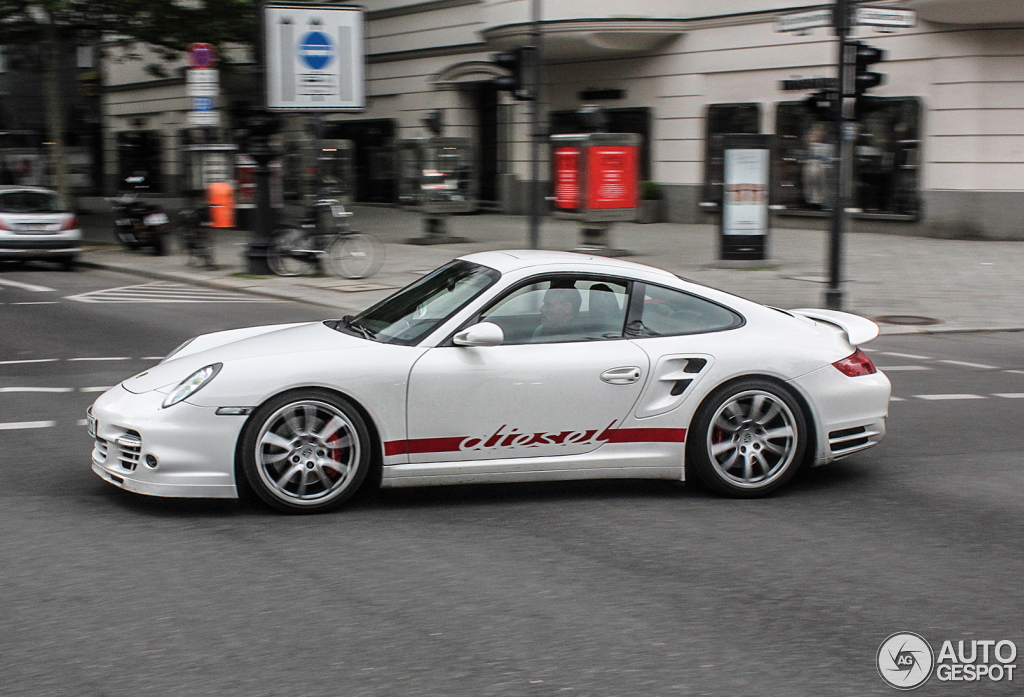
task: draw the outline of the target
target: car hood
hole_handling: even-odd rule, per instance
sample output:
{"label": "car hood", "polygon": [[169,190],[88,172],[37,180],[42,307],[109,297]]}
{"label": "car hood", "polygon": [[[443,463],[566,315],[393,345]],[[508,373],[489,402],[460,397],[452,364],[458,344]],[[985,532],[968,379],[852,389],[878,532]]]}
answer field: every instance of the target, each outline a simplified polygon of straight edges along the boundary
{"label": "car hood", "polygon": [[[121,385],[129,392],[140,393],[156,389],[173,387],[197,370],[213,363],[222,363],[260,356],[288,355],[293,356],[314,352],[362,348],[374,345],[370,341],[334,330],[319,322],[265,326],[224,331],[199,336],[163,362],[124,381]],[[296,356],[289,360],[303,360]]]}

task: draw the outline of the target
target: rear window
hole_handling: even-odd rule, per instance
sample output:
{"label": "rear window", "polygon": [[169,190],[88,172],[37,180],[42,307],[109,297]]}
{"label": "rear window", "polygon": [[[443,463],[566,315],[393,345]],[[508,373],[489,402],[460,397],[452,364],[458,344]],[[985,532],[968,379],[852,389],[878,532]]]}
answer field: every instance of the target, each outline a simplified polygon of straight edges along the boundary
{"label": "rear window", "polygon": [[69,211],[67,204],[57,195],[45,192],[29,191],[0,192],[0,213],[60,213]]}

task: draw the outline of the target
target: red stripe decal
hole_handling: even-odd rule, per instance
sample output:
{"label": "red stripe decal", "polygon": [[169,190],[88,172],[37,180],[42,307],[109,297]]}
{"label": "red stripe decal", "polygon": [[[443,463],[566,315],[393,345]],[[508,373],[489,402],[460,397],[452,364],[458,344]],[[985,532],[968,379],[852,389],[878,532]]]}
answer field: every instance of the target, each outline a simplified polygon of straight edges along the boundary
{"label": "red stripe decal", "polygon": [[685,442],[686,429],[660,428],[638,428],[628,429],[621,428],[609,434],[608,442],[613,443],[662,442]]}
{"label": "red stripe decal", "polygon": [[459,451],[465,437],[448,437],[444,438],[425,438],[384,442],[384,454],[388,456],[393,455],[411,454]]}

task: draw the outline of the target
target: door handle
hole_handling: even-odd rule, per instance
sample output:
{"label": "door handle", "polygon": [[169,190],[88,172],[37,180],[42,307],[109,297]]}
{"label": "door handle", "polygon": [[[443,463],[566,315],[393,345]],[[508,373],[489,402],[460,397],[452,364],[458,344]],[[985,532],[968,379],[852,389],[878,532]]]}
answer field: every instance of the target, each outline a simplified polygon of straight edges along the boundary
{"label": "door handle", "polygon": [[622,385],[635,383],[641,378],[641,371],[639,367],[619,367],[607,370],[602,373],[600,377],[604,382],[615,385]]}

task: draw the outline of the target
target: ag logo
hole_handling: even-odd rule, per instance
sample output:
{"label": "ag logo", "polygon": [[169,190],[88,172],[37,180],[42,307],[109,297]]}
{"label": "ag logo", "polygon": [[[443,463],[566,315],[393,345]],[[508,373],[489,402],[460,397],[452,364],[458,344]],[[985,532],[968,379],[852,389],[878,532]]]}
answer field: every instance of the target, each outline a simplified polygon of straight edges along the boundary
{"label": "ag logo", "polygon": [[879,647],[876,657],[877,670],[884,681],[895,689],[908,690],[916,688],[924,684],[931,675],[934,664],[934,654],[931,647],[925,639],[918,634],[907,632],[900,632],[889,636]]}

